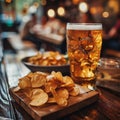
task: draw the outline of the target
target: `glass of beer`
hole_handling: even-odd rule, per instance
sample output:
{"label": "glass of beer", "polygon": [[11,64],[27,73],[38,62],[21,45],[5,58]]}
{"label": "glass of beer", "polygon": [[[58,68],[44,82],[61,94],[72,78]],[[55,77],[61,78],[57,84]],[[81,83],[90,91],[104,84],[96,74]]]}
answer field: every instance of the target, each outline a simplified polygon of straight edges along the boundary
{"label": "glass of beer", "polygon": [[67,43],[67,51],[70,63],[70,70],[71,76],[76,83],[83,85],[88,85],[95,86],[96,78],[96,72],[98,64],[100,57],[102,41],[102,24],[100,23],[67,23],[66,33]]}

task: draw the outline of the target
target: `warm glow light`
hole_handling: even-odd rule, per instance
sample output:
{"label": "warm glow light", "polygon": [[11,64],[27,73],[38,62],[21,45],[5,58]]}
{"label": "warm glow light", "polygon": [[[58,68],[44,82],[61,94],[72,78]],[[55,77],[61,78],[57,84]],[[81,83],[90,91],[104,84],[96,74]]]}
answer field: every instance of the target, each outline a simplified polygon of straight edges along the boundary
{"label": "warm glow light", "polygon": [[63,7],[59,7],[57,10],[58,15],[63,16],[65,15],[65,9]]}
{"label": "warm glow light", "polygon": [[109,12],[103,12],[102,15],[104,18],[108,18],[109,16]]}
{"label": "warm glow light", "polygon": [[97,9],[96,7],[91,7],[90,10],[91,14],[96,14],[97,12],[96,8]]}
{"label": "warm glow light", "polygon": [[45,6],[47,3],[47,1],[45,0],[41,0],[41,5]]}
{"label": "warm glow light", "polygon": [[116,0],[109,0],[108,5],[108,6],[114,10],[114,12],[117,12],[115,13],[119,12],[119,0],[118,1]]}
{"label": "warm glow light", "polygon": [[49,9],[47,13],[48,16],[52,18],[53,17],[55,17],[55,11],[53,9]]}
{"label": "warm glow light", "polygon": [[11,3],[13,1],[11,0],[6,0],[7,3]]}
{"label": "warm glow light", "polygon": [[35,2],[34,5],[37,9],[39,7],[39,3],[37,2]]}
{"label": "warm glow light", "polygon": [[72,0],[73,4],[77,5],[79,2],[79,0]]}
{"label": "warm glow light", "polygon": [[88,11],[88,7],[87,3],[83,2],[82,1],[79,5],[79,10],[84,13],[86,13]]}

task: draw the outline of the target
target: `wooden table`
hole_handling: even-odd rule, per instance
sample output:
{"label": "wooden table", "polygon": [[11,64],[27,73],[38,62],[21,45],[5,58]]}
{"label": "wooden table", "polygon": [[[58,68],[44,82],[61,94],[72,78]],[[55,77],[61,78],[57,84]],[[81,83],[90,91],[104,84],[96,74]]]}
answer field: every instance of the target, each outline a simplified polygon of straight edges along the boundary
{"label": "wooden table", "polygon": [[[99,98],[99,100],[92,104],[77,111],[71,114],[61,118],[58,120],[119,120],[120,118],[120,102],[119,104],[120,99],[119,96],[116,95],[105,89],[99,87],[98,89],[100,93]],[[24,109],[15,102],[13,100],[12,102],[15,109],[15,113],[20,112],[21,116],[22,117],[26,120],[33,120],[33,118],[27,113],[26,113]]]}
{"label": "wooden table", "polygon": [[[107,88],[97,86],[97,90],[99,93],[99,99],[95,102],[83,108],[82,108],[75,112],[63,117],[58,119],[59,120],[119,120],[120,118],[120,96],[119,92],[114,91]],[[18,120],[33,120],[33,118],[20,106],[12,99],[13,100],[10,99],[6,100],[10,102],[8,102],[8,106],[11,105],[10,111],[6,111],[6,114],[3,114],[3,116],[8,116],[15,119]],[[9,79],[10,77],[7,73],[7,78]],[[4,84],[9,84],[4,81],[3,80]],[[8,115],[9,113],[10,112],[13,114],[9,115]],[[5,95],[7,93],[3,93],[3,92],[1,93]],[[18,67],[17,63],[14,62],[16,65]],[[0,89],[1,90],[3,91],[2,87]],[[6,105],[2,104],[4,108],[4,106]],[[5,109],[0,109],[1,111]],[[19,71],[20,73],[21,75],[21,71]],[[20,69],[21,68],[17,69],[20,70]],[[2,115],[1,113],[0,115]],[[5,89],[5,86],[4,87]]]}

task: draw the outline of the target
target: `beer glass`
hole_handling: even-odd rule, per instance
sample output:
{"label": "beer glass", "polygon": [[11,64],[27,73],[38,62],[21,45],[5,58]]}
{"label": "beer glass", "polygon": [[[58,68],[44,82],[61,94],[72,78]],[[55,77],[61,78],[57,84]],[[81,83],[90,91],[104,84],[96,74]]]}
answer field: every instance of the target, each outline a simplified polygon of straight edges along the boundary
{"label": "beer glass", "polygon": [[102,43],[102,24],[100,23],[67,23],[66,33],[67,43],[67,51],[70,63],[70,70],[71,76],[76,83],[84,85],[95,85],[96,73],[96,69],[98,65],[98,62],[100,58],[101,47]]}

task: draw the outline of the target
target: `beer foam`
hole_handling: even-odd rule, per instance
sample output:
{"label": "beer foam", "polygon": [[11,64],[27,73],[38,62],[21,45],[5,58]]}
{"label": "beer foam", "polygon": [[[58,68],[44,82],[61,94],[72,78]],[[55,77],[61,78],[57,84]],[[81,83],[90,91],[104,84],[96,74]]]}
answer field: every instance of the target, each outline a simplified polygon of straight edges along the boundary
{"label": "beer foam", "polygon": [[96,24],[98,23],[94,24],[89,24],[91,23],[86,24],[82,23],[83,24],[75,23],[68,23],[67,25],[67,29],[72,30],[102,30],[102,24]]}

